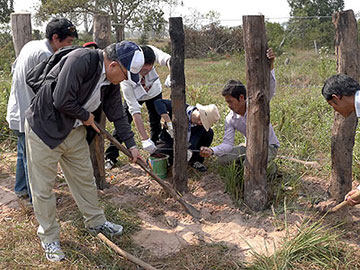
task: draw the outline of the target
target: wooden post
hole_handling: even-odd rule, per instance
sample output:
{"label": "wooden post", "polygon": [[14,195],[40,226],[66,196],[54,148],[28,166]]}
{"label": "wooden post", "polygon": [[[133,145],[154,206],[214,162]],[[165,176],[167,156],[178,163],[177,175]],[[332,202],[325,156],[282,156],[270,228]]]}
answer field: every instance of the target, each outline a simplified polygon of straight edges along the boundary
{"label": "wooden post", "polygon": [[16,57],[18,56],[23,46],[28,42],[32,40],[31,14],[29,13],[12,13],[10,16],[11,21],[11,25],[13,37],[13,41]]}
{"label": "wooden post", "polygon": [[111,22],[110,17],[109,15],[105,15],[95,14],[94,17],[94,31],[93,36],[94,40],[101,49],[103,49],[111,43]]}
{"label": "wooden post", "polygon": [[270,68],[269,61],[266,57],[267,43],[264,20],[264,16],[243,16],[244,45],[246,64],[247,96],[247,104],[246,147],[246,156],[244,172],[244,199],[246,204],[252,209],[256,211],[262,210],[266,207],[267,199],[267,193],[266,189],[267,183],[266,174],[268,151],[269,123],[270,123],[269,106],[269,80]]}
{"label": "wooden post", "polygon": [[[104,143],[104,139],[101,134],[97,134],[94,139],[90,146],[90,153],[94,171],[94,175],[96,180],[97,188],[102,189],[106,188],[110,185],[106,182],[105,177]],[[111,28],[110,17],[106,15],[94,15],[94,41],[98,44],[99,48],[104,48],[110,44]],[[99,123],[101,127],[105,128],[106,122],[106,118],[103,111]]]}
{"label": "wooden post", "polygon": [[[331,146],[331,156],[332,166],[330,191],[331,197],[338,202],[343,201],[344,197],[352,187],[352,162],[353,148],[355,140],[355,133],[358,120],[354,112],[349,117],[345,118],[335,111],[332,131]],[[335,50],[337,57],[337,72],[346,74],[359,81],[360,74],[359,51],[357,23],[354,14],[352,10],[335,13],[332,18],[336,29],[335,46]]]}
{"label": "wooden post", "polygon": [[188,191],[187,164],[187,148],[188,142],[187,138],[188,120],[186,113],[185,77],[184,70],[184,56],[185,50],[183,22],[181,17],[174,17],[169,19],[169,29],[172,47],[171,62],[171,76],[172,80],[171,89],[172,111],[172,120],[174,124],[175,133],[174,137],[174,141],[173,184],[177,191],[183,193]]}
{"label": "wooden post", "polygon": [[[104,146],[104,138],[102,134],[96,134],[92,142],[89,147],[90,151],[90,155],[93,167],[94,173],[94,175],[98,189],[102,190],[109,187],[109,185],[106,181],[105,175]],[[102,111],[100,122],[99,120],[99,125],[104,128],[105,128],[106,122],[106,117],[104,113]]]}

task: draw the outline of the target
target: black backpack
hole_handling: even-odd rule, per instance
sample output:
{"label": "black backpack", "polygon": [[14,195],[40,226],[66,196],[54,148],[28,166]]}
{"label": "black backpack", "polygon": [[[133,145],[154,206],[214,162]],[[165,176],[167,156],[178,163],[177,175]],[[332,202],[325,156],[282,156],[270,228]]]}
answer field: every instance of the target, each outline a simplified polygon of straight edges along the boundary
{"label": "black backpack", "polygon": [[[62,57],[75,50],[84,47],[77,45],[72,45],[70,46],[62,47],[49,57],[33,67],[29,70],[26,76],[26,82],[31,89],[32,87],[32,89],[35,94],[38,92],[46,78],[47,75],[50,71],[62,58]],[[97,70],[95,69],[95,71],[90,73],[92,74]],[[96,68],[96,65],[93,67]]]}

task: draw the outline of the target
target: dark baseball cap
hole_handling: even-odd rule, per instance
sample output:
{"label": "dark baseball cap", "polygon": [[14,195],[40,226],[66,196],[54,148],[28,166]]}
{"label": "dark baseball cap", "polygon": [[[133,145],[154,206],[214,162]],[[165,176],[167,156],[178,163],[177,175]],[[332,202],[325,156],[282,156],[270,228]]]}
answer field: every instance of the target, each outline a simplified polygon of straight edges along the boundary
{"label": "dark baseball cap", "polygon": [[135,83],[139,82],[139,73],[144,64],[144,57],[143,53],[141,49],[136,43],[129,41],[121,41],[123,42],[116,43],[116,50],[119,62],[128,70],[128,78],[135,82]]}

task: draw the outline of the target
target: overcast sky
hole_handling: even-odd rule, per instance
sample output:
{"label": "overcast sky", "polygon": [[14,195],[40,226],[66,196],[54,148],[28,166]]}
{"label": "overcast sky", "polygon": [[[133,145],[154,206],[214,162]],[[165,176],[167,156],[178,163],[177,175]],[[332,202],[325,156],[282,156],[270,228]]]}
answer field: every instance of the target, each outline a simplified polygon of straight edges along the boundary
{"label": "overcast sky", "polygon": [[[184,7],[178,7],[173,11],[172,16],[182,16],[191,14],[191,8],[194,8],[204,14],[211,10],[219,12],[221,17],[220,18],[223,24],[228,25],[240,24],[241,19],[243,15],[255,15],[262,14],[271,21],[277,21],[279,22],[286,21],[289,16],[290,9],[286,0],[183,0]],[[18,12],[23,10],[32,11],[34,6],[40,3],[40,0],[14,0],[15,12]],[[355,13],[360,15],[360,0],[345,0],[345,10],[349,9],[353,9]],[[168,14],[169,11],[164,11]]]}

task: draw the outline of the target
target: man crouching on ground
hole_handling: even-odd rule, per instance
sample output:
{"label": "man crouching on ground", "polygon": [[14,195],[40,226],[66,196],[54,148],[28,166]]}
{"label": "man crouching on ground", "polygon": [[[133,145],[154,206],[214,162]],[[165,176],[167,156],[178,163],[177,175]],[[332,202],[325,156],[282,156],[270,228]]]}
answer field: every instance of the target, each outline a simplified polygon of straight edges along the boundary
{"label": "man crouching on ground", "polygon": [[[344,117],[349,117],[354,111],[359,119],[360,115],[360,84],[356,80],[345,74],[337,74],[332,76],[326,80],[322,89],[322,94],[330,106],[332,106],[334,110],[340,113]],[[346,194],[345,199],[352,206],[360,204],[360,200],[355,200],[350,197],[360,191],[360,184],[357,188],[351,191]]]}
{"label": "man crouching on ground", "polygon": [[[246,137],[247,109],[246,93],[247,94],[245,86],[239,81],[233,80],[229,80],[222,91],[222,95],[231,111],[227,116],[225,122],[225,129],[223,141],[220,145],[213,147],[202,147],[200,154],[205,157],[209,157],[213,155],[218,156],[218,161],[221,165],[225,165],[235,161],[239,161],[244,158],[246,151],[246,146],[242,145],[238,145],[234,146],[235,134],[236,129]],[[269,163],[276,157],[278,148],[279,148],[280,144],[276,136],[272,126],[269,122],[269,132],[268,163]],[[275,55],[271,48],[269,48],[266,53],[267,57],[270,61],[270,99],[275,95],[276,85],[274,67]]]}
{"label": "man crouching on ground", "polygon": [[71,192],[85,220],[85,226],[90,232],[97,233],[101,232],[110,235],[120,235],[123,229],[121,225],[114,224],[106,220],[103,210],[99,207],[98,197],[87,140],[87,129],[94,129],[99,132],[94,121],[100,118],[101,111],[104,111],[109,121],[114,122],[120,137],[132,154],[134,162],[141,157],[135,143],[132,132],[122,105],[119,87],[119,83],[129,77],[136,77],[144,62],[143,54],[138,46],[132,42],[123,42],[110,45],[104,50],[92,50],[81,48],[74,50],[60,60],[48,74],[45,83],[34,98],[26,114],[25,130],[26,134],[26,147],[28,155],[28,164],[29,180],[33,196],[34,212],[39,223],[38,234],[47,259],[51,261],[60,261],[66,257],[60,247],[60,229],[55,217],[56,205],[55,195],[52,191],[57,174],[57,167],[59,163]]}

